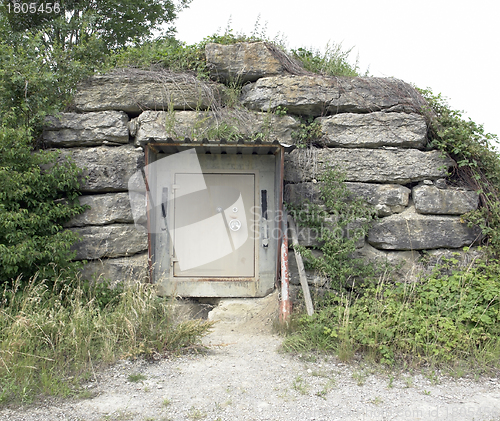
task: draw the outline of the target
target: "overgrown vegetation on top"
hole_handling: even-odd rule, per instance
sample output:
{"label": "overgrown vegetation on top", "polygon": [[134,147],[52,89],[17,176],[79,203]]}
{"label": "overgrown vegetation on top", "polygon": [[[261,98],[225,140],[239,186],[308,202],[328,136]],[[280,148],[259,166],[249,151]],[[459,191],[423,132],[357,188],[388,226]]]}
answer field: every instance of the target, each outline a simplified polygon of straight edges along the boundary
{"label": "overgrown vegetation on top", "polygon": [[[205,38],[197,44],[188,45],[173,38],[163,38],[142,44],[140,46],[124,48],[111,57],[108,65],[112,67],[133,66],[145,68],[156,66],[174,71],[195,71],[200,78],[208,79],[210,75],[208,70],[204,51],[206,44],[213,43],[229,45],[241,42],[267,42],[278,48],[295,60],[307,71],[328,76],[361,76],[361,70],[357,59],[351,64],[350,57],[353,49],[344,50],[341,44],[328,44],[323,52],[316,49],[304,47],[288,50],[283,39],[278,38],[270,39],[257,20],[253,33],[249,35],[234,32],[229,26],[223,34],[214,34]],[[362,73],[367,76],[368,71]]]}

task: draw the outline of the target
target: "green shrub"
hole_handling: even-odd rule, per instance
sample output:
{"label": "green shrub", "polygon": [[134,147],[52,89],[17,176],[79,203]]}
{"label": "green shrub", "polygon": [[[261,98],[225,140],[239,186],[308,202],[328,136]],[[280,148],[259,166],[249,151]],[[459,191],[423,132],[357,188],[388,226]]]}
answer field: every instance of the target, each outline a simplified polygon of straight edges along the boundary
{"label": "green shrub", "polygon": [[286,339],[285,347],[291,350],[308,349],[334,350],[347,360],[357,352],[362,352],[376,361],[388,364],[407,363],[417,366],[424,364],[455,364],[460,361],[468,360],[469,366],[484,370],[498,367],[500,352],[500,284],[497,280],[497,274],[500,270],[500,261],[478,261],[467,269],[444,276],[438,271],[423,282],[411,284],[388,284],[381,280],[377,286],[369,288],[362,294],[331,294],[318,306],[318,313],[311,317],[301,316],[298,332]]}
{"label": "green shrub", "polygon": [[181,71],[193,71],[197,73],[200,78],[208,78],[204,48],[200,44],[188,45],[172,38],[164,38],[139,45],[125,48],[110,57],[106,66],[113,67],[123,67],[128,66],[144,68],[148,68],[156,66],[178,72]]}
{"label": "green shrub", "polygon": [[424,97],[429,102],[429,108],[424,111],[429,118],[430,128],[429,137],[431,141],[429,147],[436,148],[450,155],[458,163],[451,176],[451,181],[478,191],[480,195],[480,208],[464,216],[465,220],[480,227],[490,247],[487,249],[493,254],[500,255],[500,158],[492,142],[498,142],[498,136],[484,132],[483,126],[462,118],[462,112],[451,109],[445,100],[441,95],[435,95],[429,90],[420,90]]}
{"label": "green shrub", "polygon": [[323,135],[321,128],[321,125],[311,116],[306,118],[302,117],[298,130],[294,131],[291,136],[294,140],[297,147],[299,148],[303,148],[315,146],[315,143],[321,139]]}
{"label": "green shrub", "polygon": [[79,193],[79,183],[77,178],[81,171],[73,163],[55,163],[57,152],[40,151],[34,154],[31,138],[26,130],[1,127],[0,132],[0,285],[22,274],[26,280],[40,270],[44,276],[50,276],[61,270],[77,269],[78,264],[69,262],[75,254],[70,248],[76,237],[72,232],[63,229],[63,223],[84,210],[75,200]]}
{"label": "green shrub", "polygon": [[68,104],[77,82],[88,75],[93,73],[95,67],[102,61],[102,57],[93,57],[93,43],[75,46],[71,51],[65,51],[56,46],[47,46],[44,41],[44,32],[34,33],[13,33],[1,25],[1,13],[0,16],[0,125],[15,128],[23,128],[30,131],[34,141],[39,140],[45,116],[63,110]]}
{"label": "green shrub", "polygon": [[40,140],[45,115],[62,110],[68,103],[77,81],[92,72],[96,63],[92,61],[92,43],[78,45],[69,51],[62,50],[58,44],[48,45],[43,31],[35,29],[16,31],[10,27],[0,7],[0,284],[21,276],[26,280],[39,270],[43,277],[50,277],[63,269],[67,275],[79,265],[70,261],[74,254],[70,249],[77,237],[71,232],[63,229],[63,224],[84,210],[75,201],[79,193],[78,175],[82,172],[70,163],[57,163],[58,153],[39,150],[43,146]]}
{"label": "green shrub", "polygon": [[318,239],[318,245],[314,247],[323,253],[316,258],[310,250],[301,246],[295,247],[304,257],[306,269],[315,270],[328,279],[330,287],[341,290],[351,286],[356,279],[368,283],[375,275],[376,268],[360,259],[352,256],[360,239],[364,238],[371,223],[376,215],[376,211],[365,203],[365,201],[352,195],[345,185],[345,174],[338,170],[330,169],[319,179],[320,198],[325,206],[313,204],[306,201],[302,205],[295,207],[288,205],[289,211],[294,217],[298,226],[314,228],[319,234]]}

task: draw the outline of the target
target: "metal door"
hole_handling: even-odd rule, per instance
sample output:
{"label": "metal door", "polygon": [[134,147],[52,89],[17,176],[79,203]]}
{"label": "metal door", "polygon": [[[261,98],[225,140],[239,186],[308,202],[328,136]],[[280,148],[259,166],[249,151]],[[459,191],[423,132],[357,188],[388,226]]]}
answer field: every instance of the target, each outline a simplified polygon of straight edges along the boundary
{"label": "metal door", "polygon": [[198,174],[176,173],[174,183],[174,220],[173,241],[173,260],[174,277],[201,277],[205,278],[238,277],[255,277],[255,216],[253,212],[255,197],[255,174],[222,174],[204,173],[206,189],[183,195],[197,180]]}

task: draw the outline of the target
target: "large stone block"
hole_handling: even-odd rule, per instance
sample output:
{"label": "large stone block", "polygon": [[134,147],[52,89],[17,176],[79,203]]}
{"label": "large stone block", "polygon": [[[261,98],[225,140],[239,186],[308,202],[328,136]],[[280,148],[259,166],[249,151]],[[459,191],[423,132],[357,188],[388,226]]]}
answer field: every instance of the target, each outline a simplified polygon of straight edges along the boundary
{"label": "large stone block", "polygon": [[411,112],[419,112],[426,103],[422,96],[410,85],[400,80],[391,78],[357,77],[330,77],[285,75],[261,78],[245,89],[241,99],[243,105],[250,109],[264,111],[273,110],[279,107],[286,107],[290,113],[294,114],[318,116],[326,114],[347,113],[365,113],[385,110]]}
{"label": "large stone block", "polygon": [[43,135],[43,139],[48,146],[61,147],[94,146],[106,143],[113,143],[124,144],[128,143],[129,138],[129,134],[127,125],[128,121],[128,117],[126,113],[121,111],[104,111],[102,112],[92,112],[83,114],[71,113],[61,113],[55,116],[48,116],[45,121],[45,125]]}
{"label": "large stone block", "polygon": [[390,251],[378,250],[367,243],[361,248],[356,250],[352,255],[353,258],[359,258],[368,263],[372,263],[382,271],[384,276],[395,281],[406,282],[412,282],[416,280],[421,272],[421,267],[417,264],[421,256],[419,252],[415,250],[407,251]]}
{"label": "large stone block", "polygon": [[134,69],[117,69],[112,73],[99,76],[94,76],[79,85],[73,101],[76,111],[85,111],[121,110],[130,113],[139,113],[147,109],[160,110],[178,109],[185,110],[207,109],[220,102],[224,91],[224,85],[203,81],[190,74],[178,74],[166,71],[150,71]]}
{"label": "large stone block", "polygon": [[148,253],[142,253],[128,257],[112,258],[90,261],[83,267],[80,273],[82,279],[101,281],[109,281],[114,284],[117,283],[123,283],[142,282],[148,279]]}
{"label": "large stone block", "polygon": [[[289,250],[288,257],[289,280],[290,284],[295,285],[300,285],[300,280],[297,262],[296,259],[294,250]],[[324,286],[327,281],[327,278],[319,273],[313,270],[306,270],[306,276],[308,284],[319,287]],[[317,250],[312,250],[313,256],[317,258],[321,257],[322,253]]]}
{"label": "large stone block", "polygon": [[113,224],[102,226],[89,226],[81,228],[71,228],[70,230],[80,235],[80,240],[72,247],[77,252],[75,260],[94,260],[109,257],[114,257],[129,256],[147,250],[148,246],[148,237],[146,231],[132,224]]}
{"label": "large stone block", "polygon": [[284,69],[281,63],[272,53],[265,42],[243,43],[227,45],[208,43],[205,48],[206,61],[212,77],[222,81],[244,83],[244,82],[253,81],[265,76],[271,76],[284,73]]}
{"label": "large stone block", "polygon": [[363,199],[369,204],[375,207],[379,216],[388,216],[394,213],[399,213],[403,211],[409,202],[410,189],[406,187],[396,184],[377,184],[350,182],[345,182],[347,189],[354,195]]}
{"label": "large stone block", "polygon": [[66,226],[75,227],[91,225],[105,225],[113,223],[134,223],[129,197],[129,193],[107,193],[109,194],[91,195],[83,196],[79,197],[80,204],[90,206],[85,212],[77,216],[70,221]]}
{"label": "large stone block", "polygon": [[[298,241],[301,246],[318,248],[323,245],[322,237],[323,235],[323,230],[329,231],[338,239],[342,238],[347,239],[356,238],[355,248],[361,248],[365,243],[365,239],[367,231],[362,220],[355,220],[349,223],[344,226],[340,226],[338,222],[332,214],[324,220],[319,227],[313,227],[297,226],[297,235]],[[291,238],[291,232],[288,232],[288,237]]]}
{"label": "large stone block", "polygon": [[459,269],[463,270],[472,265],[479,259],[483,259],[486,255],[486,251],[477,247],[470,247],[472,248],[456,249],[437,249],[425,251],[420,263],[424,274],[430,274],[435,270],[439,270],[440,273],[444,275],[451,275],[454,269]]}
{"label": "large stone block", "polygon": [[385,146],[421,148],[425,145],[427,138],[427,125],[423,116],[418,114],[373,112],[366,114],[343,113],[325,117],[320,117],[316,119],[320,126],[323,133],[322,143],[329,147],[359,147],[374,148]]}
{"label": "large stone block", "polygon": [[401,214],[397,214],[375,221],[368,233],[368,241],[373,247],[389,250],[420,250],[442,248],[458,248],[471,245],[481,237],[481,230],[477,227],[468,227],[466,223],[461,222],[460,217],[450,216],[423,215],[415,212],[414,207],[410,207]]}
{"label": "large stone block", "polygon": [[[346,188],[352,193],[351,197],[353,196],[362,198],[368,204],[374,206],[377,211],[379,216],[387,216],[396,213],[402,212],[409,203],[409,195],[411,190],[403,186],[396,184],[378,184],[349,182],[345,182]],[[322,183],[306,182],[295,184],[286,184],[285,189],[284,200],[293,205],[298,206],[305,201],[320,205],[322,204],[320,191]]]}
{"label": "large stone block", "polygon": [[421,180],[442,178],[447,175],[447,169],[455,163],[452,159],[444,156],[440,151],[422,151],[414,149],[386,149],[374,150],[358,148],[349,149],[343,148],[327,148],[323,149],[298,149],[285,156],[285,180],[294,183],[310,181],[319,177],[331,168],[345,172],[347,181],[405,184]]}
{"label": "large stone block", "polygon": [[477,209],[479,202],[479,197],[476,191],[459,190],[450,188],[448,189],[440,189],[434,186],[424,185],[420,185],[413,188],[412,192],[412,196],[415,206],[416,211],[423,214],[441,214],[460,215],[471,211]]}
{"label": "large stone block", "polygon": [[125,145],[117,147],[109,147],[105,146],[88,148],[80,148],[62,149],[60,159],[71,157],[77,166],[83,169],[82,180],[83,181],[82,192],[87,193],[98,193],[128,191],[128,181],[133,174],[144,167],[144,153],[142,148],[137,148],[131,145]]}
{"label": "large stone block", "polygon": [[234,136],[245,139],[259,138],[262,142],[271,142],[278,141],[286,143],[293,143],[292,134],[299,126],[298,120],[290,116],[280,116],[270,113],[259,113],[248,111],[223,111],[217,113],[184,111],[171,112],[155,111],[145,111],[130,123],[131,133],[135,138],[135,145],[142,145],[152,142],[165,142],[170,138],[180,140],[187,138],[201,140],[205,138],[211,140],[224,138],[230,131]]}

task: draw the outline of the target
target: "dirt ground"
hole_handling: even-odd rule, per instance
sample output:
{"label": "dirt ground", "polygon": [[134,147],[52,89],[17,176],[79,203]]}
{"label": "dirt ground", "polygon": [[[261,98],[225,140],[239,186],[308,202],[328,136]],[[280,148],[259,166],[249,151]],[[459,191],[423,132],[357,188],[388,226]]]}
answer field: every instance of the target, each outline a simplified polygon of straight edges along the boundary
{"label": "dirt ground", "polygon": [[49,400],[21,408],[5,408],[0,410],[0,420],[10,421],[59,420],[149,420],[206,420],[211,421],[258,420],[323,421],[346,420],[500,420],[500,381],[496,379],[455,379],[420,373],[402,373],[391,375],[358,363],[344,364],[333,357],[319,357],[283,354],[279,350],[282,338],[272,331],[277,315],[277,296],[274,294],[262,299],[223,300],[209,314],[210,319],[219,320],[214,329],[204,340],[208,352],[150,362],[144,361],[121,361],[102,372],[95,373],[94,380],[85,385],[90,398],[77,400]]}

